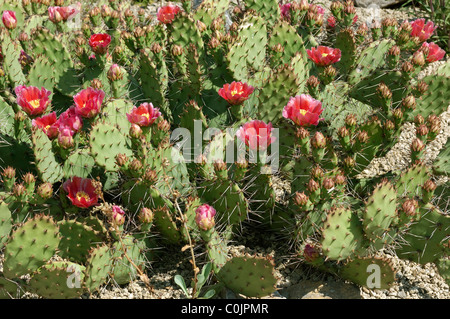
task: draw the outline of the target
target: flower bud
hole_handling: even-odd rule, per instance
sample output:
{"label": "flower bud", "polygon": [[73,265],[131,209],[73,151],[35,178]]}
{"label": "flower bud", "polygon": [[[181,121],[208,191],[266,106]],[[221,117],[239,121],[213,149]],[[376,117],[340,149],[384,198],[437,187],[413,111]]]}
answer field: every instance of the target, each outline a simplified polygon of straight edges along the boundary
{"label": "flower bud", "polygon": [[143,176],[143,180],[148,182],[152,184],[156,183],[157,179],[158,181],[158,176],[156,171],[150,168],[148,168],[145,172]]}
{"label": "flower bud", "polygon": [[323,170],[322,169],[319,165],[315,165],[311,170],[311,177],[315,179],[316,180],[321,180],[323,178],[324,174]]}
{"label": "flower bud", "polygon": [[350,114],[346,116],[345,121],[345,125],[349,128],[355,127],[357,123],[357,119],[355,114]]}
{"label": "flower bud", "polygon": [[131,168],[129,169],[136,172],[140,170],[141,170],[143,166],[141,161],[137,160],[139,159],[134,159],[130,164],[129,168]]}
{"label": "flower bud", "polygon": [[316,261],[319,257],[320,255],[318,250],[313,246],[309,244],[306,244],[304,249],[303,252],[303,256],[306,262],[311,262],[309,263]]}
{"label": "flower bud", "polygon": [[121,80],[123,79],[124,73],[120,66],[117,64],[112,64],[107,73],[107,76],[110,81],[116,81]]}
{"label": "flower bud", "polygon": [[114,225],[120,226],[124,224],[125,222],[125,213],[119,206],[115,205],[113,205],[112,208],[112,218],[111,220]]}
{"label": "flower bud", "polygon": [[128,163],[129,159],[128,158],[125,154],[121,153],[120,153],[116,155],[115,159],[115,163],[116,163],[118,167],[125,167]]}
{"label": "flower bud", "polygon": [[303,192],[296,192],[294,198],[294,202],[298,207],[303,208],[307,206],[309,202],[309,197]]}
{"label": "flower bud", "polygon": [[207,204],[203,204],[196,209],[196,215],[195,219],[196,223],[201,230],[207,231],[211,229],[215,226],[215,222],[214,217],[216,213],[216,210],[211,206]]}
{"label": "flower bud", "polygon": [[335,183],[333,179],[328,177],[324,179],[322,185],[326,190],[329,190],[335,187]]}
{"label": "flower bud", "polygon": [[417,125],[420,125],[425,123],[425,119],[424,118],[421,114],[417,114],[414,119],[414,123]]}
{"label": "flower bud", "polygon": [[428,127],[424,124],[422,124],[416,127],[416,136],[420,138],[422,141],[424,140],[423,137],[427,138],[425,137],[428,135],[429,131]]}
{"label": "flower bud", "polygon": [[176,57],[176,56],[180,56],[183,52],[183,48],[181,46],[177,45],[173,45],[172,48],[172,55]]}
{"label": "flower bud", "polygon": [[402,203],[402,211],[408,216],[415,216],[419,205],[418,206],[418,201],[413,199],[409,199]]}
{"label": "flower bud", "polygon": [[36,190],[37,195],[43,199],[49,199],[52,197],[53,193],[53,187],[51,183],[46,182],[41,184],[37,187],[37,192]]}
{"label": "flower bud", "polygon": [[26,193],[26,189],[24,185],[22,184],[15,184],[13,187],[13,195],[19,200],[23,199]]}
{"label": "flower bud", "polygon": [[154,214],[152,210],[148,208],[145,207],[141,209],[139,213],[138,218],[141,223],[148,224],[152,223],[154,218]]}
{"label": "flower bud", "polygon": [[316,132],[314,136],[312,137],[311,142],[312,147],[318,149],[316,148],[320,148],[322,149],[326,147],[326,139],[322,133],[320,132]]}
{"label": "flower bud", "polygon": [[414,53],[411,60],[413,65],[416,66],[420,67],[424,65],[425,65],[425,57],[423,52],[419,50]]}
{"label": "flower bud", "polygon": [[307,185],[307,189],[311,194],[314,193],[319,190],[320,186],[314,179],[310,179]]}
{"label": "flower bud", "polygon": [[129,131],[129,135],[133,138],[138,139],[142,136],[143,132],[140,126],[136,124],[131,124],[130,130]]}
{"label": "flower bud", "polygon": [[430,202],[437,187],[436,183],[434,182],[430,179],[425,182],[422,187],[422,202],[426,203]]}
{"label": "flower bud", "polygon": [[402,107],[403,110],[408,111],[414,110],[416,107],[416,101],[413,95],[408,95],[407,97],[403,98],[401,103]]}

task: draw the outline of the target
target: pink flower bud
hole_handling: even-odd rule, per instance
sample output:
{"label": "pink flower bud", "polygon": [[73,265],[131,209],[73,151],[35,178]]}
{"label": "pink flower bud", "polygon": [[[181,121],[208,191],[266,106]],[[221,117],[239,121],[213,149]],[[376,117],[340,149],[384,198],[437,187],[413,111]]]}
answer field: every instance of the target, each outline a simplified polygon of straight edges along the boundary
{"label": "pink flower bud", "polygon": [[203,204],[196,209],[196,217],[195,219],[197,224],[199,228],[206,231],[211,229],[213,228],[215,224],[214,217],[216,213],[216,210],[211,206],[207,204]]}

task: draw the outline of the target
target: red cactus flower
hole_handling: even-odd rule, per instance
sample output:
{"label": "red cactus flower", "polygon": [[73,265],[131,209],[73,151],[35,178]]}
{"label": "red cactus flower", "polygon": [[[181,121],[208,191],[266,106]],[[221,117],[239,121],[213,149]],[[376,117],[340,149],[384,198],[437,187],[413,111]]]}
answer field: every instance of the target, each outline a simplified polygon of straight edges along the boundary
{"label": "red cactus flower", "polygon": [[341,57],[341,53],[340,49],[327,47],[323,46],[318,46],[317,48],[313,47],[312,46],[311,50],[307,50],[307,53],[310,59],[318,66],[327,66],[335,63],[339,61]]}
{"label": "red cactus flower", "polygon": [[69,7],[65,7],[53,6],[48,8],[48,13],[50,21],[54,23],[61,21],[67,21],[72,15],[76,13],[76,12],[75,8]]}
{"label": "red cactus flower", "polygon": [[296,124],[300,126],[305,126],[318,125],[322,111],[322,103],[308,95],[302,94],[291,98],[288,103],[284,108],[282,114],[284,118],[290,119]]}
{"label": "red cactus flower", "polygon": [[146,127],[152,125],[161,114],[159,108],[155,108],[152,103],[143,103],[138,107],[133,107],[131,113],[127,113],[127,117],[130,123],[135,124]]}
{"label": "red cactus flower", "polygon": [[195,219],[196,223],[200,229],[205,230],[210,230],[215,224],[214,217],[216,213],[216,210],[211,206],[207,204],[203,204],[196,209],[196,215]]}
{"label": "red cactus flower", "polygon": [[70,130],[72,135],[81,130],[83,125],[83,121],[82,118],[77,112],[76,108],[73,106],[71,107],[61,114],[57,122],[57,126],[58,126],[60,130],[63,129],[68,129]]}
{"label": "red cactus flower", "polygon": [[58,134],[58,126],[56,112],[53,112],[49,114],[32,120],[32,125],[33,127],[37,127],[43,130],[46,135],[51,139],[57,138]]}
{"label": "red cactus flower", "polygon": [[416,20],[411,23],[412,29],[411,33],[409,34],[413,37],[418,37],[420,41],[425,41],[430,38],[436,28],[433,22],[429,20],[425,25],[425,20],[426,19],[422,18]]}
{"label": "red cactus flower", "polygon": [[76,94],[73,98],[75,103],[76,113],[81,116],[85,118],[91,118],[95,116],[100,112],[104,97],[105,97],[105,92],[101,90],[94,89],[89,87]]}
{"label": "red cactus flower", "polygon": [[177,14],[181,11],[179,7],[177,6],[172,5],[168,5],[166,6],[160,7],[157,12],[157,18],[161,23],[168,24],[172,23],[172,22]]}
{"label": "red cactus flower", "polygon": [[330,15],[327,20],[327,26],[330,28],[334,28],[336,25],[336,20],[334,16]]}
{"label": "red cactus flower", "polygon": [[89,44],[93,52],[96,54],[102,55],[106,53],[109,45],[111,41],[111,36],[107,34],[94,34],[90,37],[89,42]]}
{"label": "red cactus flower", "polygon": [[421,49],[423,50],[427,62],[430,63],[441,60],[445,55],[445,51],[438,46],[438,45],[433,42],[429,43],[425,42],[422,45]]}
{"label": "red cactus flower", "polygon": [[275,142],[276,138],[272,134],[273,129],[271,123],[266,124],[265,122],[258,120],[254,120],[244,124],[244,125],[240,127],[236,134],[237,137],[241,140],[252,150],[265,150],[271,143]]}
{"label": "red cactus flower", "polygon": [[47,90],[43,87],[40,89],[36,87],[32,86],[27,87],[23,85],[21,85],[15,88],[15,92],[17,96],[17,103],[27,114],[31,116],[35,116],[43,114],[46,110],[50,103],[49,97],[51,92]]}
{"label": "red cactus flower", "polygon": [[75,176],[68,180],[63,184],[63,188],[73,205],[82,208],[87,208],[97,204],[99,197],[93,184],[91,179],[78,177]]}
{"label": "red cactus flower", "polygon": [[4,25],[6,28],[11,30],[17,27],[17,19],[14,11],[6,10],[4,10],[2,16],[2,21]]}
{"label": "red cactus flower", "polygon": [[218,94],[232,105],[238,105],[242,103],[249,98],[249,97],[253,92],[255,88],[251,86],[246,83],[238,82],[233,81],[231,84],[226,84],[221,88],[219,89]]}

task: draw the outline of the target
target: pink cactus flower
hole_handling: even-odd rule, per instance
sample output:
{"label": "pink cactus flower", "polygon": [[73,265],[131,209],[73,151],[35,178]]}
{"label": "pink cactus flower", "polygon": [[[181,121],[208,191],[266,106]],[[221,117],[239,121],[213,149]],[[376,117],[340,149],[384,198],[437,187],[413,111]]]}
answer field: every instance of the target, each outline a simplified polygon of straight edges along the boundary
{"label": "pink cactus flower", "polygon": [[231,84],[226,84],[221,88],[219,89],[218,94],[223,98],[229,103],[233,105],[239,105],[249,98],[249,97],[253,92],[255,88],[250,85],[246,83],[233,81]]}
{"label": "pink cactus flower", "polygon": [[279,4],[280,9],[282,17],[288,19],[290,18],[290,10],[292,5],[291,3],[287,3],[283,5]]}
{"label": "pink cactus flower", "polygon": [[36,118],[32,120],[32,126],[40,129],[44,131],[44,133],[51,139],[55,139],[58,135],[58,126],[56,112],[52,112],[52,113]]}
{"label": "pink cactus flower", "polygon": [[275,142],[276,138],[272,134],[273,128],[271,123],[266,124],[265,122],[258,120],[254,120],[244,124],[244,125],[240,127],[236,134],[236,136],[248,146],[252,150],[266,150],[271,143]]}
{"label": "pink cactus flower", "polygon": [[99,197],[93,184],[91,179],[78,177],[75,176],[68,180],[63,184],[63,188],[72,204],[78,207],[83,208],[88,208],[92,206],[97,204]]}
{"label": "pink cactus flower", "polygon": [[433,33],[436,28],[433,22],[429,20],[425,25],[425,20],[426,19],[422,18],[416,20],[411,23],[412,29],[411,34],[409,34],[413,37],[418,37],[420,41],[425,41],[429,39]]}
{"label": "pink cactus flower", "polygon": [[341,52],[340,50],[336,48],[332,48],[324,46],[318,46],[317,48],[313,47],[312,46],[311,50],[306,50],[309,57],[317,66],[327,66],[335,63],[339,61],[340,61],[341,56]]}
{"label": "pink cactus flower", "polygon": [[51,94],[51,92],[43,87],[40,89],[36,87],[32,86],[28,87],[24,85],[21,85],[15,88],[15,92],[17,97],[17,103],[28,115],[33,116],[37,116],[43,114],[46,110],[50,103],[49,97]]}
{"label": "pink cactus flower", "polygon": [[4,10],[2,16],[2,21],[4,25],[6,28],[11,30],[16,28],[17,24],[17,19],[14,11],[8,10]]}
{"label": "pink cactus flower", "polygon": [[130,123],[138,125],[142,127],[146,127],[151,125],[162,115],[158,108],[154,107],[152,103],[145,102],[138,107],[133,107],[130,113],[127,113],[127,117]]}
{"label": "pink cactus flower", "polygon": [[57,122],[59,129],[68,129],[70,130],[72,135],[81,130],[83,125],[83,121],[82,117],[78,114],[76,109],[74,105],[61,114]]}
{"label": "pink cactus flower", "polygon": [[76,13],[76,9],[72,7],[66,7],[52,6],[48,8],[48,14],[50,21],[54,22],[55,23],[62,21],[67,21],[70,17]]}
{"label": "pink cactus flower", "polygon": [[320,116],[323,111],[321,102],[312,98],[310,95],[302,94],[301,95],[293,97],[289,100],[288,104],[284,107],[282,115],[286,118],[292,120],[296,125],[303,126],[310,126],[312,125],[317,126],[320,120]]}
{"label": "pink cactus flower", "polygon": [[125,213],[123,209],[116,205],[113,205],[112,208],[112,219],[113,223],[119,226],[124,224],[125,220]]}
{"label": "pink cactus flower", "polygon": [[101,90],[94,89],[89,87],[76,94],[73,98],[75,103],[76,113],[84,118],[91,118],[97,115],[101,110],[103,100],[105,96],[105,92]]}
{"label": "pink cactus flower", "polygon": [[445,55],[445,51],[436,44],[433,42],[429,43],[425,42],[422,45],[421,49],[424,53],[425,58],[426,56],[426,61],[429,63],[435,62],[441,60]]}
{"label": "pink cactus flower", "polygon": [[106,34],[94,34],[90,37],[89,41],[89,45],[94,53],[99,55],[103,55],[107,53],[108,47],[111,41],[111,37],[110,35],[105,33]]}
{"label": "pink cactus flower", "polygon": [[168,24],[172,23],[175,17],[181,10],[178,6],[172,5],[168,5],[166,6],[160,7],[157,12],[157,18],[161,23]]}

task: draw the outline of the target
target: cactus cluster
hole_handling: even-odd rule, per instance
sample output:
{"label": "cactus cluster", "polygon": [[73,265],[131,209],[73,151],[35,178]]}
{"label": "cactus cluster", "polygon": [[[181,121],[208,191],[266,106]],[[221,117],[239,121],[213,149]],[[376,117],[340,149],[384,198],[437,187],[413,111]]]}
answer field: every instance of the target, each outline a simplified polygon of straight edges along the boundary
{"label": "cactus cluster", "polygon": [[[380,288],[388,288],[396,280],[392,265],[377,254],[388,247],[400,257],[423,264],[433,262],[448,281],[450,219],[445,198],[449,187],[437,181],[448,175],[448,141],[432,166],[424,162],[424,150],[444,128],[439,117],[450,101],[450,67],[446,61],[435,74],[418,79],[419,72],[432,62],[443,59],[443,50],[427,40],[433,31],[433,22],[405,21],[400,25],[394,20],[373,21],[370,27],[358,21],[352,1],[334,1],[327,21],[323,7],[301,0],[281,5],[275,0],[246,0],[236,7],[228,0],[206,0],[194,10],[191,0],[159,8],[156,19],[126,2],[110,1],[98,7],[45,0],[2,1],[3,26],[1,30],[0,91],[0,249],[4,253],[3,271],[0,276],[0,296],[16,295],[17,285],[46,298],[75,298],[94,291],[112,280],[121,285],[138,278],[148,284],[147,272],[160,246],[203,247],[214,280],[247,297],[262,297],[276,291],[275,263],[269,256],[229,257],[228,246],[245,223],[252,230],[283,234],[298,260],[366,287],[371,264],[381,268]],[[411,143],[409,168],[370,178],[362,174],[373,159],[384,156],[397,142],[404,123],[415,123],[417,138]],[[277,202],[275,175],[288,183],[291,191],[286,202]]]}

